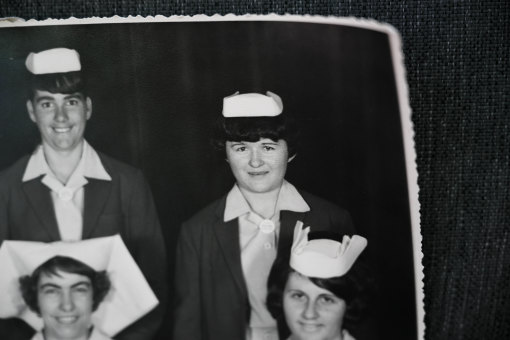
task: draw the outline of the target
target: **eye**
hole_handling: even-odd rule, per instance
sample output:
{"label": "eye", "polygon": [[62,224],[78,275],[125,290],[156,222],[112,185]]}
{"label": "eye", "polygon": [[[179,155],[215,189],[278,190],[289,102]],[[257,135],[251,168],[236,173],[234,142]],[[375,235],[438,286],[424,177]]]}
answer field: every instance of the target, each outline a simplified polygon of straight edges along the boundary
{"label": "eye", "polygon": [[272,146],[270,145],[264,145],[263,147],[265,151],[271,151],[276,149]]}
{"label": "eye", "polygon": [[290,297],[291,299],[300,301],[305,299],[305,294],[301,292],[297,291],[290,293]]}
{"label": "eye", "polygon": [[67,100],[66,104],[69,106],[76,106],[80,104],[78,103],[80,103],[78,99],[72,98],[68,100]]}
{"label": "eye", "polygon": [[74,288],[74,292],[84,294],[88,293],[90,291],[90,287],[87,285],[81,285]]}
{"label": "eye", "polygon": [[323,304],[328,305],[328,304],[332,304],[336,303],[336,299],[334,297],[326,295],[322,295],[324,296],[321,296],[319,301]]}
{"label": "eye", "polygon": [[53,103],[49,101],[41,101],[43,102],[39,102],[41,103],[39,104],[41,108],[45,109],[49,109],[53,107]]}
{"label": "eye", "polygon": [[52,295],[56,295],[58,293],[58,289],[54,287],[47,287],[42,289],[42,294],[50,296]]}
{"label": "eye", "polygon": [[238,152],[242,152],[246,151],[246,147],[244,146],[236,146],[235,148],[234,146],[234,151]]}

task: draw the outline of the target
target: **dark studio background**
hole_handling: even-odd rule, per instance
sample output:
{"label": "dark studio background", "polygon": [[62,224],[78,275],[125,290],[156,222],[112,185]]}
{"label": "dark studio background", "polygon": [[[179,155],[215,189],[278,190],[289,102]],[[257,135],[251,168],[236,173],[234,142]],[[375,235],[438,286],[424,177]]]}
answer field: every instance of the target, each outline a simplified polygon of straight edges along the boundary
{"label": "dark studio background", "polygon": [[[298,187],[326,198],[348,209],[352,215],[359,233],[367,237],[370,243],[367,254],[381,293],[367,330],[360,331],[358,339],[384,339],[382,335],[391,332],[401,338],[415,339],[415,324],[411,232],[400,120],[388,38],[385,34],[356,28],[298,23],[174,23],[58,26],[0,29],[1,63],[0,97],[4,103],[0,123],[0,139],[1,169],[32,149],[38,140],[38,133],[26,114],[23,82],[24,60],[29,51],[38,51],[53,47],[64,46],[80,51],[84,70],[89,80],[93,111],[86,133],[87,140],[99,150],[141,168],[151,184],[163,228],[171,265],[176,241],[181,223],[207,204],[226,193],[234,182],[223,155],[215,155],[210,142],[214,122],[221,113],[222,98],[235,92],[260,92],[271,89],[284,99],[285,113],[294,115],[302,126],[301,147],[297,157],[290,165],[287,179]],[[161,339],[168,339],[170,323],[166,322]],[[392,319],[400,319],[403,325],[394,331]]]}
{"label": "dark studio background", "polygon": [[[510,339],[510,304],[509,193],[510,181],[509,48],[509,26],[510,14],[508,1],[372,1],[253,1],[173,1],[76,1],[71,4],[63,1],[19,1],[9,0],[0,2],[0,16],[15,16],[35,19],[121,15],[183,15],[224,13],[288,13],[367,17],[392,24],[401,32],[413,117],[419,177],[423,249],[426,339]],[[99,113],[112,105],[116,114],[124,111],[133,98],[125,97],[109,99],[114,103],[101,108],[98,103],[106,105],[108,92],[94,94],[95,113],[90,123],[88,138],[104,151],[144,168],[157,195],[156,182],[171,183],[161,169],[150,169],[134,147],[126,148],[124,143],[136,144],[125,131],[137,127],[139,117],[120,120],[112,133],[108,126],[111,122],[107,111],[103,118]],[[1,168],[32,148],[34,132],[29,121],[12,115],[26,113],[18,105],[1,95],[1,139],[10,141],[8,147],[2,146]],[[314,167],[309,174],[296,174],[294,170],[307,152],[305,148],[289,170],[289,177],[303,182],[315,181],[309,190],[326,197],[328,186]],[[341,181],[336,200],[358,215],[352,199],[352,192],[346,191],[350,167],[342,166],[337,176],[328,176],[329,180]],[[179,98],[171,105],[204,108],[204,103]],[[210,200],[206,192],[190,192],[196,205]],[[405,325],[405,320],[394,318],[388,321],[388,328],[396,330]],[[2,73],[1,87],[19,86],[17,77],[5,80]],[[216,171],[223,168],[222,183],[228,178],[228,171],[214,162]],[[182,219],[192,211],[180,211],[171,218]],[[211,192],[221,193],[222,185],[211,185]],[[21,65],[9,71],[17,75],[24,69]],[[211,106],[210,116],[216,114],[220,105],[217,101],[215,112]],[[156,197],[160,205],[160,214],[171,215],[161,208],[160,197]],[[352,161],[346,149],[341,156]],[[128,62],[120,57],[111,64]],[[125,83],[119,86],[142,87],[134,84]],[[189,179],[195,184],[206,180]],[[4,118],[7,112],[16,119]],[[150,110],[156,110],[154,105],[146,104]],[[186,87],[186,83],[180,81],[177,86]],[[357,219],[357,228],[364,228]],[[239,83],[235,89],[244,90]],[[188,169],[183,163],[180,169]],[[170,44],[167,51],[175,48]]]}

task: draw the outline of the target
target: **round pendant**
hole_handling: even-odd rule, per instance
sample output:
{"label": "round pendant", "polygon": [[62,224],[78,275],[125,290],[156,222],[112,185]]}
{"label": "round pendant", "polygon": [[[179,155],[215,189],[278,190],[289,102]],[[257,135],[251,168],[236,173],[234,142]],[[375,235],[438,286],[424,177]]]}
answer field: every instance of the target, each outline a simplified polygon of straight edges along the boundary
{"label": "round pendant", "polygon": [[61,188],[63,189],[59,190],[58,195],[59,199],[60,199],[63,201],[69,201],[71,200],[73,196],[73,192],[71,189],[67,188]]}
{"label": "round pendant", "polygon": [[271,220],[265,219],[259,224],[259,226],[260,230],[264,233],[268,234],[275,231],[275,224]]}

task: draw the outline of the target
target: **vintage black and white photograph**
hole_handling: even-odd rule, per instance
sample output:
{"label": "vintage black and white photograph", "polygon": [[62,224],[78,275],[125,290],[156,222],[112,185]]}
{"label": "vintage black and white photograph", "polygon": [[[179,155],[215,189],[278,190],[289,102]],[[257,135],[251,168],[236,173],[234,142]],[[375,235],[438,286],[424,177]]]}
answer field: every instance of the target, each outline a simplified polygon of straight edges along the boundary
{"label": "vintage black and white photograph", "polygon": [[418,193],[412,125],[399,34],[392,26],[364,19],[285,16],[206,17],[79,19],[0,23],[0,339],[243,340],[334,340],[423,339],[423,298]]}

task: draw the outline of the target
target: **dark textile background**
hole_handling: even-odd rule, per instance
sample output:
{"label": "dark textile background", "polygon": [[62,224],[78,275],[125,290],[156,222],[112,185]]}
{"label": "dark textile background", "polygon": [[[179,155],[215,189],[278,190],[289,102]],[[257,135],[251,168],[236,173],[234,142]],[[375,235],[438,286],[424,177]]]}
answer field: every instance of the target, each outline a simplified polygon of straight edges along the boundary
{"label": "dark textile background", "polygon": [[[403,43],[413,117],[419,177],[425,280],[426,339],[510,339],[510,268],[509,229],[510,144],[509,79],[510,37],[509,32],[510,8],[509,1],[466,1],[462,2],[432,1],[305,1],[187,1],[102,1],[1,1],[0,16],[16,16],[28,19],[104,16],[150,15],[236,13],[286,13],[368,17],[392,24],[401,32]],[[399,327],[399,320],[393,320],[394,328]]]}

